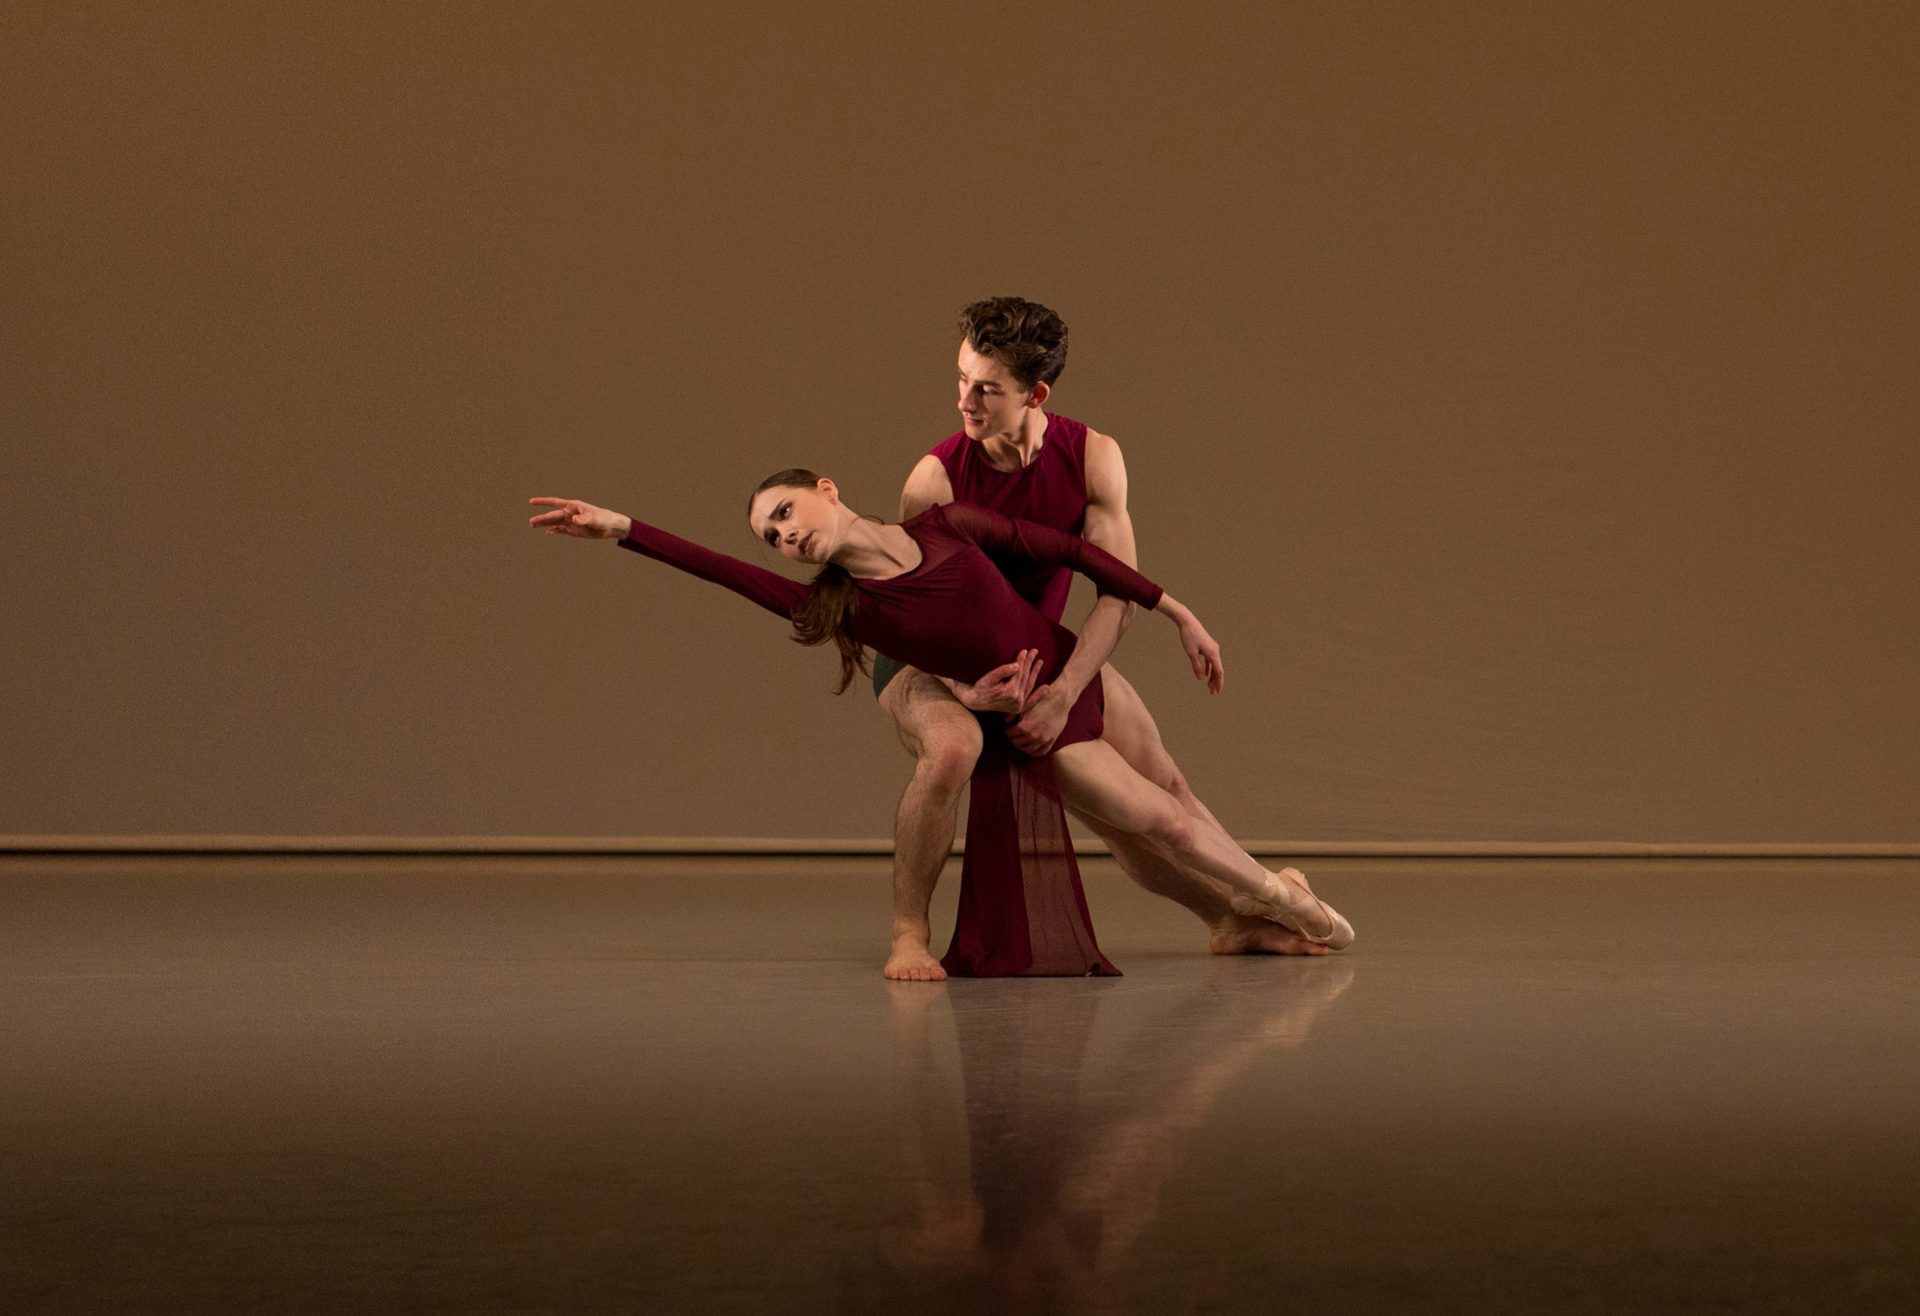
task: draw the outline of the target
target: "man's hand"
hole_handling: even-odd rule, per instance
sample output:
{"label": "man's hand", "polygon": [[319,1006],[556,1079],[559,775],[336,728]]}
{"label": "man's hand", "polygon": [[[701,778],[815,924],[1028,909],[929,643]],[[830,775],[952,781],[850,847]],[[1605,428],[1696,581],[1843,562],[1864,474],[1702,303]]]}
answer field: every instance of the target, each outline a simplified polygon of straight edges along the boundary
{"label": "man's hand", "polygon": [[1050,684],[1035,690],[1021,717],[1009,724],[1007,734],[1009,741],[1024,753],[1036,757],[1047,754],[1062,731],[1074,701],[1065,691]]}
{"label": "man's hand", "polygon": [[623,538],[631,529],[631,520],[626,516],[576,500],[551,497],[536,497],[529,500],[530,505],[555,509],[530,517],[530,527],[543,528],[546,534],[598,539]]}
{"label": "man's hand", "polygon": [[1016,714],[1026,707],[1032,695],[1033,684],[1039,674],[1040,660],[1037,650],[1022,650],[1014,661],[993,670],[971,685],[949,681],[949,685],[959,702],[971,711]]}

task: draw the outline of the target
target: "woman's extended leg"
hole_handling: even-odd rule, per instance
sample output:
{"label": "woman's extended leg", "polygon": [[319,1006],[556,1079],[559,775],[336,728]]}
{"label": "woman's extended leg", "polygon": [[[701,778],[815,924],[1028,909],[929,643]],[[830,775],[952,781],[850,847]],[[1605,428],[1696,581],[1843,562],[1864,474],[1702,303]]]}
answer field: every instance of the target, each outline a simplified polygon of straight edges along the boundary
{"label": "woman's extended leg", "polygon": [[[1113,829],[1099,819],[1076,815],[1105,842],[1124,872],[1144,889],[1177,902],[1201,919],[1208,929],[1210,949],[1217,954],[1259,953],[1310,954],[1322,949],[1272,919],[1236,912],[1229,903],[1230,890],[1212,879],[1176,865],[1138,837]],[[1196,794],[1165,746],[1152,715],[1128,680],[1108,663],[1099,674],[1105,691],[1102,739],[1113,745],[1131,767],[1175,798],[1190,815],[1225,830]]]}
{"label": "woman's extended leg", "polygon": [[1099,676],[1103,689],[1103,726],[1101,738],[1114,746],[1127,763],[1146,778],[1172,795],[1190,815],[1226,830],[1192,791],[1186,778],[1166,748],[1155,719],[1131,683],[1109,663],[1102,668]]}
{"label": "woman's extended leg", "polygon": [[1311,894],[1294,869],[1272,874],[1239,847],[1217,822],[1189,813],[1175,797],[1134,770],[1112,745],[1098,739],[1068,745],[1053,755],[1067,806],[1119,831],[1136,835],[1176,864],[1222,882],[1233,892],[1232,906],[1240,912],[1268,911],[1312,940],[1339,949],[1354,939],[1347,921]]}

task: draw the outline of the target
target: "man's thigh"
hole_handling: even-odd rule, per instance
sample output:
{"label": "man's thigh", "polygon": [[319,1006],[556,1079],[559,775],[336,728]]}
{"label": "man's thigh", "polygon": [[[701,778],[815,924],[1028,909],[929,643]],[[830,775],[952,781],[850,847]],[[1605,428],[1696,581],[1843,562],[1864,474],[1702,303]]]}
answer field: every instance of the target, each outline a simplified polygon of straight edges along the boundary
{"label": "man's thigh", "polygon": [[943,747],[966,751],[977,758],[981,743],[981,731],[973,713],[960,704],[946,685],[938,679],[912,667],[904,667],[881,691],[878,702],[893,720],[903,745],[918,759]]}

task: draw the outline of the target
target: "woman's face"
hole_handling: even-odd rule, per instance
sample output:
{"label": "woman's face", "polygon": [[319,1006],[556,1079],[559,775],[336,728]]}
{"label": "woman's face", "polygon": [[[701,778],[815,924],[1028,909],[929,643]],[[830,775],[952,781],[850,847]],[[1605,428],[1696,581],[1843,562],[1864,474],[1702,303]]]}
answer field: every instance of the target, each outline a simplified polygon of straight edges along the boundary
{"label": "woman's face", "polygon": [[824,479],[819,487],[775,487],[759,492],[749,508],[750,529],[761,539],[791,560],[809,563],[826,563],[840,541],[842,506],[831,492],[832,484]]}

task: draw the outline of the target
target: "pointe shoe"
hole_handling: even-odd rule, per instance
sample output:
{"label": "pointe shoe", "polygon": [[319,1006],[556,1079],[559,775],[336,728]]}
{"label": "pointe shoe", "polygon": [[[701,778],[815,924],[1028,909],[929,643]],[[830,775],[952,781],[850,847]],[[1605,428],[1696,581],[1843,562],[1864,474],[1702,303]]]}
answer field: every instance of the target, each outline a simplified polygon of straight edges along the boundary
{"label": "pointe shoe", "polygon": [[1305,939],[1333,950],[1342,950],[1354,943],[1356,935],[1350,923],[1341,915],[1316,896],[1315,900],[1330,923],[1330,931],[1324,936],[1317,936],[1303,928],[1295,928]]}
{"label": "pointe shoe", "polygon": [[1270,874],[1271,884],[1268,890],[1257,896],[1242,893],[1230,897],[1229,904],[1236,913],[1266,918],[1289,928],[1310,942],[1336,950],[1344,949],[1352,944],[1356,938],[1352,925],[1301,882],[1295,883],[1316,903],[1330,926],[1326,934],[1316,934],[1301,926],[1299,916],[1285,898],[1287,879],[1278,874]]}

